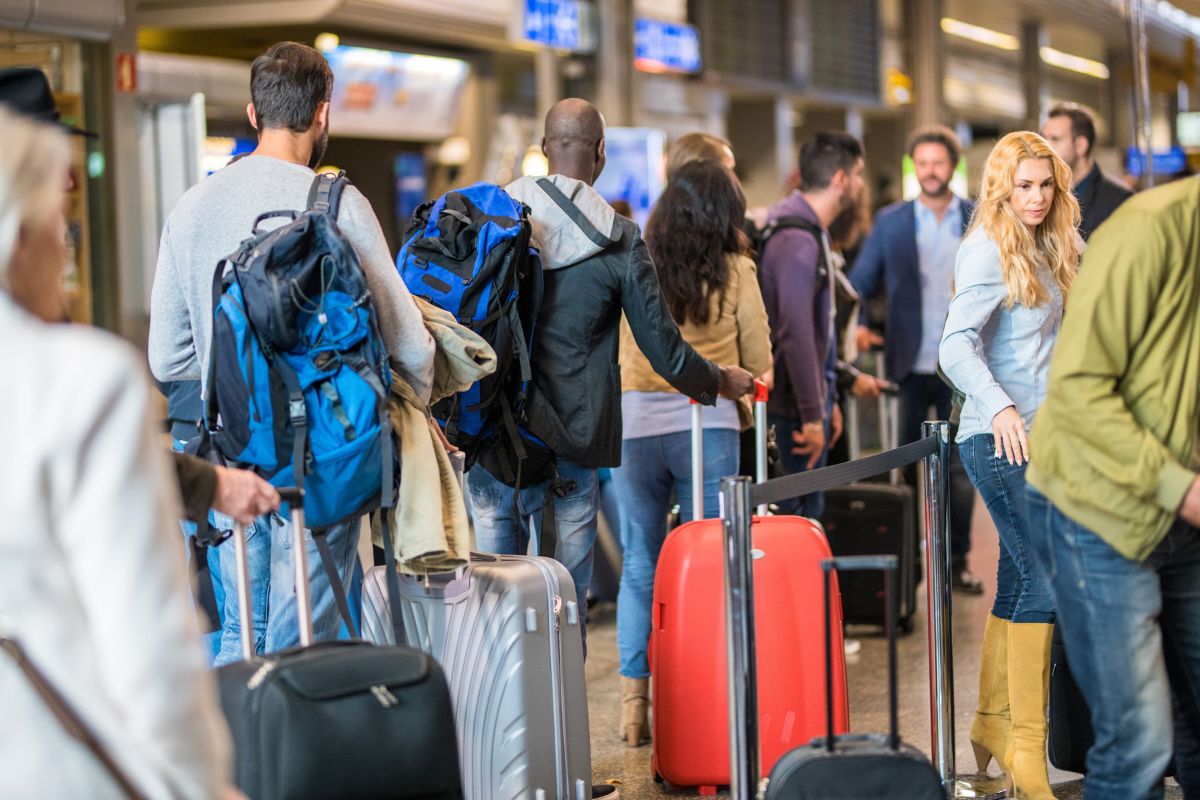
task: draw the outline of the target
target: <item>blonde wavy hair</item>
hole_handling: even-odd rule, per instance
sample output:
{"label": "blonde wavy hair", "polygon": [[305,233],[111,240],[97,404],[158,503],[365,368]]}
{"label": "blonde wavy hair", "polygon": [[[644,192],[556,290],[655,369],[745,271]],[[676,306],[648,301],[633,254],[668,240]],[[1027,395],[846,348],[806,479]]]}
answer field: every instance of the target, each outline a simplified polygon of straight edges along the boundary
{"label": "blonde wavy hair", "polygon": [[9,292],[9,269],[23,227],[43,223],[57,213],[61,213],[64,181],[70,162],[69,146],[65,135],[52,126],[15,115],[0,104],[0,188],[0,291]]}
{"label": "blonde wavy hair", "polygon": [[[979,200],[970,226],[971,231],[981,227],[999,249],[1003,279],[1008,291],[1006,306],[1011,308],[1016,302],[1031,308],[1049,302],[1049,290],[1038,277],[1037,264],[1044,261],[1065,300],[1076,273],[1083,245],[1078,230],[1081,217],[1079,205],[1071,190],[1071,170],[1039,134],[1028,131],[1017,131],[1004,136],[989,154],[982,177]],[[1054,182],[1054,196],[1045,219],[1033,231],[1020,220],[1010,201],[1014,190],[1016,169],[1021,161],[1035,158],[1050,161]]]}

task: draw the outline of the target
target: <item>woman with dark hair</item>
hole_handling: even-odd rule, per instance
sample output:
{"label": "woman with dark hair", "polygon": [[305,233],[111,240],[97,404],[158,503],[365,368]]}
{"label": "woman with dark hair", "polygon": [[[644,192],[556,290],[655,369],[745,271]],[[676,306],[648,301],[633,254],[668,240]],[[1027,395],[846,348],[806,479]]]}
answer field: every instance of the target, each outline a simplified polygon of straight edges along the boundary
{"label": "woman with dark hair", "polygon": [[[620,526],[624,557],[618,600],[618,643],[623,695],[621,734],[629,747],[647,741],[648,677],[647,645],[651,626],[651,605],[656,563],[665,537],[668,506],[674,489],[684,522],[691,519],[693,491],[703,492],[705,517],[716,517],[719,479],[738,472],[739,431],[752,425],[751,405],[722,399],[703,413],[704,487],[692,487],[690,444],[691,413],[689,400],[657,375],[641,352],[628,325],[623,323],[621,349],[623,439],[621,467],[614,471],[614,482],[620,501]],[[701,355],[717,363],[738,364],[756,376],[768,371],[772,364],[767,317],[742,223],[746,206],[742,190],[726,166],[708,161],[691,161],[676,170],[649,219],[644,237],[655,264],[661,290],[684,339]]]}

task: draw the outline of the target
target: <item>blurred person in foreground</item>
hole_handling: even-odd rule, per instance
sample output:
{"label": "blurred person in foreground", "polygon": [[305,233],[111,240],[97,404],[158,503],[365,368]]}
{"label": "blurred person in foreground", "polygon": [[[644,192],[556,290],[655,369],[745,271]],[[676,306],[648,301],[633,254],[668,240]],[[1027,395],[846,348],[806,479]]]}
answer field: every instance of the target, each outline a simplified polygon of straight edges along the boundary
{"label": "blurred person in foreground", "polygon": [[[638,746],[648,739],[649,668],[647,648],[651,627],[651,605],[658,557],[667,534],[667,515],[673,491],[678,499],[682,522],[691,521],[694,494],[701,491],[705,518],[716,518],[721,477],[738,474],[740,431],[753,425],[750,398],[720,399],[702,414],[704,486],[691,484],[691,401],[656,373],[640,349],[627,322],[621,325],[622,434],[621,466],[612,473],[620,503],[621,539],[624,555],[617,609],[617,637],[623,688],[621,734],[628,746]],[[771,368],[770,335],[749,241],[742,229],[746,199],[728,168],[708,160],[688,161],[675,172],[649,219],[645,235],[663,296],[684,340],[713,363],[736,364],[758,376]]]}
{"label": "blurred person in foreground", "polygon": [[985,502],[998,531],[1000,543],[996,595],[985,628],[981,661],[979,703],[970,736],[981,773],[993,757],[1010,777],[1016,797],[1052,800],[1046,765],[1046,716],[1051,634],[1056,610],[1045,575],[1033,556],[1031,524],[1025,513],[1025,475],[1030,452],[1028,434],[1034,415],[1045,396],[1050,359],[1083,245],[1077,231],[1079,209],[1070,187],[1070,169],[1037,133],[1016,131],[999,140],[985,163],[978,206],[956,259],[953,294],[940,345],[940,363],[947,376],[966,397],[956,439],[964,468]]}
{"label": "blurred person in foreground", "polygon": [[[63,308],[62,277],[66,264],[65,180],[70,154],[63,135],[47,125],[23,120],[0,108],[0,308],[0,325],[13,391],[0,393],[0,434],[7,448],[0,464],[0,507],[5,509],[6,525],[0,528],[0,617],[5,629],[99,739],[101,745],[147,798],[238,797],[230,787],[231,749],[191,607],[180,538],[171,532],[179,515],[178,496],[151,424],[150,390],[137,354],[114,338],[94,330],[59,324]],[[117,798],[125,796],[91,753],[76,744],[12,661],[0,657],[0,706],[6,713],[0,731],[0,796]]]}
{"label": "blurred person in foreground", "polygon": [[1052,107],[1042,129],[1042,135],[1059,156],[1066,162],[1072,173],[1072,189],[1079,203],[1081,214],[1080,231],[1085,241],[1132,193],[1127,186],[1105,174],[1096,161],[1093,153],[1097,136],[1094,118],[1088,110],[1076,103],[1063,103]]}
{"label": "blurred person in foreground", "polygon": [[[277,508],[279,501],[277,493],[272,486],[251,472],[225,468],[182,453],[175,453],[172,457],[181,492],[185,517],[193,522],[204,521],[211,507],[248,524],[258,515]],[[41,69],[26,67],[0,68],[0,104],[24,118],[48,124],[68,135],[95,139],[97,134],[63,123],[47,76]],[[75,177],[68,164],[65,176],[67,192],[75,189]],[[189,425],[184,426],[185,438],[196,434],[195,422],[201,415],[198,411]],[[195,407],[200,407],[198,380],[195,384]],[[57,319],[66,320],[65,308],[59,310]],[[168,416],[172,413],[174,401],[169,395]]]}
{"label": "blurred person in foreground", "polygon": [[1071,670],[1087,702],[1096,739],[1087,756],[1085,800],[1140,800],[1163,797],[1163,775],[1174,750],[1176,776],[1186,797],[1200,797],[1200,530],[1200,211],[1200,179],[1191,178],[1128,199],[1090,239],[1051,363],[1046,398],[1033,424],[1027,480],[1027,508],[1036,558],[1048,575]]}

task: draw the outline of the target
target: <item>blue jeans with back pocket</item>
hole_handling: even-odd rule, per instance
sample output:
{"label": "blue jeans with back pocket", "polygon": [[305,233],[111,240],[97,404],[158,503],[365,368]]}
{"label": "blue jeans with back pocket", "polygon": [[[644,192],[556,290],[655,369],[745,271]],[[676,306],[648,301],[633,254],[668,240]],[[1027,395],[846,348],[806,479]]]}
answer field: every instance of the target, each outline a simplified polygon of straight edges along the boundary
{"label": "blue jeans with back pocket", "polygon": [[1026,514],[1025,475],[1027,464],[1018,466],[1010,464],[1006,458],[997,458],[992,434],[977,434],[958,444],[961,460],[972,483],[978,490],[998,530],[1000,542],[996,593],[992,614],[1001,619],[1019,623],[1052,623],[1055,618],[1055,603],[1047,580],[1034,555],[1029,521]]}

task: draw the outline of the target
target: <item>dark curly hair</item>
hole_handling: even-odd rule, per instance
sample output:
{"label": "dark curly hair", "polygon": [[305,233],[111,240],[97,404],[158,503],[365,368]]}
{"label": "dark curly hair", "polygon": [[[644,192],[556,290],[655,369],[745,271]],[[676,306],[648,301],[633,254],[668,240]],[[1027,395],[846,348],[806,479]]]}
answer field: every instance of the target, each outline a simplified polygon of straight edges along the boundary
{"label": "dark curly hair", "polygon": [[724,294],[729,275],[728,255],[751,253],[749,240],[743,229],[747,201],[735,177],[721,164],[704,161],[693,161],[683,165],[674,174],[656,205],[647,223],[645,239],[656,268],[663,295],[675,320],[681,324],[688,321],[703,325],[709,323],[709,301],[713,293]]}

